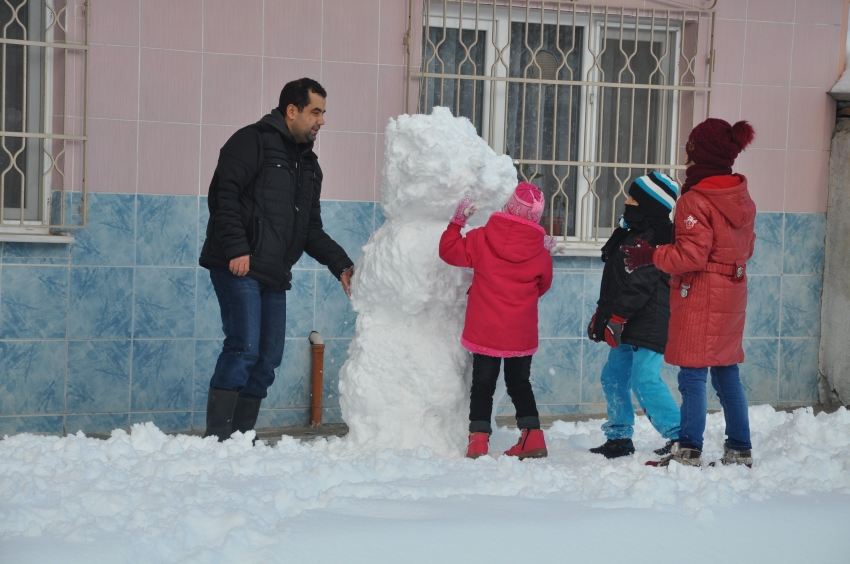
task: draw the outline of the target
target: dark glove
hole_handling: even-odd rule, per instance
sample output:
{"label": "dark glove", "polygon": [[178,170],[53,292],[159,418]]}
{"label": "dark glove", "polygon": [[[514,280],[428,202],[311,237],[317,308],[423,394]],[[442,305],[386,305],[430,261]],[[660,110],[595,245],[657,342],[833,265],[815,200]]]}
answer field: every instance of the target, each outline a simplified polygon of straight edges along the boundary
{"label": "dark glove", "polygon": [[615,348],[621,344],[621,338],[624,327],[627,320],[617,315],[613,315],[608,321],[605,328],[604,335],[605,341],[610,347]]}
{"label": "dark glove", "polygon": [[653,255],[656,248],[647,242],[637,237],[635,240],[636,246],[623,245],[619,249],[628,256],[624,260],[627,272],[631,273],[637,268],[653,264]]}
{"label": "dark glove", "polygon": [[592,341],[596,342],[600,342],[602,340],[596,337],[595,330],[597,315],[598,314],[594,313],[590,322],[587,328],[587,332],[588,338]]}
{"label": "dark glove", "polygon": [[601,342],[604,340],[605,322],[605,318],[599,316],[597,307],[587,328],[588,338],[595,342]]}

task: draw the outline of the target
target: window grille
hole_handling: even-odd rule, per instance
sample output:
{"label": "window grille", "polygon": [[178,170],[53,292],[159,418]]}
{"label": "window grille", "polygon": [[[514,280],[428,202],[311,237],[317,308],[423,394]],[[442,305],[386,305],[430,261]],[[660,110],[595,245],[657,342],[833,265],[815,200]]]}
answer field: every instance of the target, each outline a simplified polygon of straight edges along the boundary
{"label": "window grille", "polygon": [[[594,254],[616,226],[630,182],[649,171],[658,170],[683,179],[683,142],[694,125],[709,115],[715,15],[713,10],[687,7],[670,0],[671,8],[644,8],[586,4],[569,0],[538,1],[528,0],[422,0],[422,56],[419,70],[410,67],[408,89],[419,87],[419,112],[429,113],[434,106],[448,106],[455,115],[467,117],[493,149],[513,157],[521,179],[535,183],[543,190],[547,201],[542,223],[549,233],[561,237],[574,254]],[[407,37],[416,36],[410,28]]]}
{"label": "window grille", "polygon": [[0,234],[44,235],[61,230],[86,226],[85,189],[86,143],[86,81],[88,52],[87,35],[89,20],[88,0],[0,0],[0,164]]}

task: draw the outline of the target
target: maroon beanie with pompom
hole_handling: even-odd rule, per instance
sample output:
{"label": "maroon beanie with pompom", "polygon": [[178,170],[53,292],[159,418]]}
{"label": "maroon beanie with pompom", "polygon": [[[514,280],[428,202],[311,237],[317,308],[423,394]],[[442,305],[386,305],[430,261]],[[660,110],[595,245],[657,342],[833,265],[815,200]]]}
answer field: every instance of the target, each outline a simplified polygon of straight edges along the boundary
{"label": "maroon beanie with pompom", "polygon": [[696,126],[690,134],[685,149],[689,158],[694,164],[687,169],[686,180],[682,190],[683,194],[691,187],[707,177],[732,174],[732,167],[738,155],[753,141],[755,133],[751,125],[746,121],[740,121],[733,125],[723,120],[715,118],[709,118]]}

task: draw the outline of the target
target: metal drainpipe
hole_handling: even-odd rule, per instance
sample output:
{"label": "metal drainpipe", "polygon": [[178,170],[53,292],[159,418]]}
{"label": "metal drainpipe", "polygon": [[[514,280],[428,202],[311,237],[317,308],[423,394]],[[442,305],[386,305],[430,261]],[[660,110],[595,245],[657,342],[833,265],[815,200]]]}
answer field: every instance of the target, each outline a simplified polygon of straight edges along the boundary
{"label": "metal drainpipe", "polygon": [[311,426],[316,427],[321,426],[322,416],[323,374],[323,358],[325,345],[322,337],[320,333],[316,331],[312,331],[308,337],[312,347],[312,369],[311,392]]}

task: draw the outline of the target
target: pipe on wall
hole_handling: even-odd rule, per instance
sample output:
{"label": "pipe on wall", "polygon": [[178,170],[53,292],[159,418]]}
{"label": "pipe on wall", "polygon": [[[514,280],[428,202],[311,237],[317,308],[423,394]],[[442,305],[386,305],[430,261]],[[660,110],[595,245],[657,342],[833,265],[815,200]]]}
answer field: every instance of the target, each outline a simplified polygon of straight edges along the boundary
{"label": "pipe on wall", "polygon": [[311,344],[312,350],[311,400],[311,426],[316,427],[321,426],[322,416],[323,384],[323,362],[325,345],[322,337],[320,333],[316,331],[312,331],[308,338]]}

